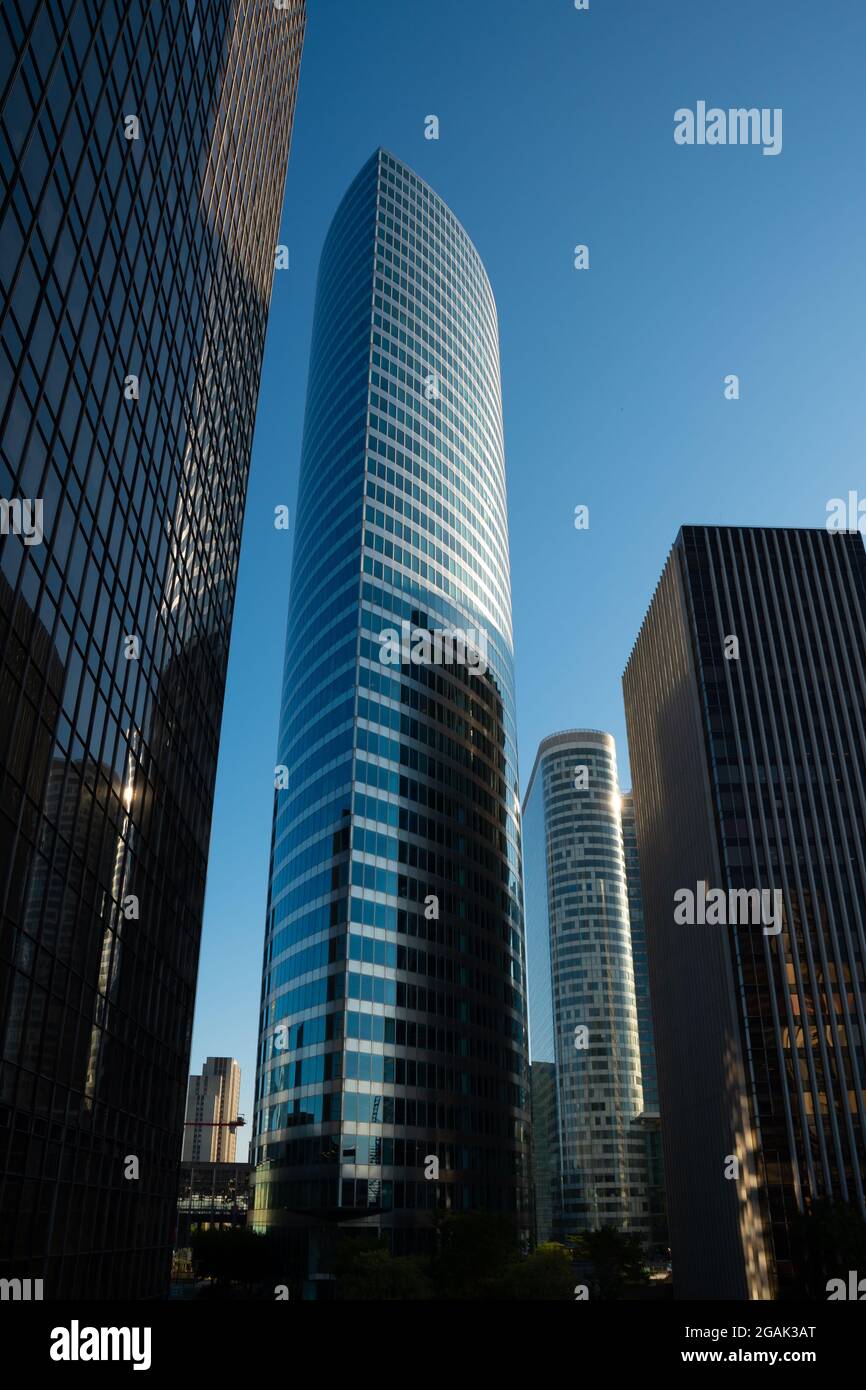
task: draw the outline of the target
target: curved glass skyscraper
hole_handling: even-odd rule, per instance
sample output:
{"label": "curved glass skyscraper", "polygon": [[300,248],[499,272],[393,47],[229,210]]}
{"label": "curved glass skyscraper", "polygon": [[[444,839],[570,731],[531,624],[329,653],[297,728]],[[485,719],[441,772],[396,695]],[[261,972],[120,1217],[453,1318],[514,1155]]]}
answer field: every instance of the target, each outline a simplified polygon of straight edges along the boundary
{"label": "curved glass skyscraper", "polygon": [[258,1229],[283,1228],[303,1270],[328,1273],[330,1238],[341,1224],[387,1232],[396,1253],[429,1247],[437,1212],[483,1209],[510,1213],[522,1231],[528,1230],[526,1020],[509,570],[497,320],[491,288],[476,250],[449,208],[411,170],[381,149],[363,166],[337,211],[324,246],[316,300],[284,675],[266,935],[253,1158],[258,1164],[252,1220]]}
{"label": "curved glass skyscraper", "polygon": [[639,1118],[643,1110],[640,1052],[621,811],[614,739],[608,733],[573,729],[541,741],[527,791],[524,814],[533,1078],[550,1063],[555,1063],[560,1188],[553,1221],[560,1235],[610,1225],[649,1237],[645,1139]]}

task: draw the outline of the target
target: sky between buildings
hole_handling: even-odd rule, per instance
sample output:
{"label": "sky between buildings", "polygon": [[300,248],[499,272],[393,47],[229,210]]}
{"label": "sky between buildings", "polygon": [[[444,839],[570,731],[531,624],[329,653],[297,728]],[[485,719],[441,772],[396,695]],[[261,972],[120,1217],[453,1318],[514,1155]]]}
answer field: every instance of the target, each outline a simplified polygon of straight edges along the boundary
{"label": "sky between buildings", "polygon": [[[498,304],[509,503],[521,782],[525,788],[540,738],[575,725],[608,730],[616,737],[622,785],[630,785],[620,675],[680,524],[821,526],[829,498],[866,493],[866,269],[866,7],[847,0],[592,0],[586,13],[563,0],[310,0],[281,235],[291,263],[275,275],[249,488],[219,763],[191,1068],[199,1071],[206,1054],[235,1056],[242,1066],[241,1160],[250,1135],[273,789],[293,531],[274,530],[274,506],[285,503],[294,519],[316,273],[325,233],[344,191],[367,157],[382,144],[429,182],[464,225],[484,261]],[[675,110],[698,104],[783,109],[781,154],[766,157],[759,146],[679,146],[673,140]],[[740,400],[725,400],[724,378],[739,376]],[[424,139],[425,116],[439,117],[439,141]],[[576,245],[589,246],[589,270],[574,269]],[[576,506],[589,507],[589,530],[574,529]]]}

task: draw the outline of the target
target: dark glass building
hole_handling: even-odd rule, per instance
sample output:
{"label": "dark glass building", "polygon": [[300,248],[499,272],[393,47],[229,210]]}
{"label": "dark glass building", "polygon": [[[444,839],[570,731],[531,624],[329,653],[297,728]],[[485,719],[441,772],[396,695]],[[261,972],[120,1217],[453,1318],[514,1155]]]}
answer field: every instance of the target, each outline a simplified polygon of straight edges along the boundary
{"label": "dark glass building", "polygon": [[684,527],[675,542],[626,669],[624,684],[656,1039],[665,1174],[676,1294],[686,1298],[766,1298],[798,1286],[799,1228],[820,1201],[848,1204],[863,1213],[866,1172],[866,803],[863,753],[866,748],[866,553],[861,535],[814,530]]}
{"label": "dark glass building", "polygon": [[559,1234],[559,1220],[561,1208],[559,1154],[559,1141],[557,1129],[556,1068],[553,1062],[532,1061],[530,1068],[531,1127],[531,1166],[534,1203],[534,1236],[536,1244],[542,1244],[555,1239]]}
{"label": "dark glass building", "polygon": [[[410,169],[381,149],[362,167],[335,215],[322,254],[314,320],[279,738],[254,1132],[255,1194],[250,1220],[258,1229],[281,1229],[308,1297],[331,1271],[339,1229],[386,1234],[395,1254],[431,1249],[438,1215],[481,1209],[508,1214],[528,1240],[528,1094],[521,877],[508,548],[497,320],[493,296],[478,253],[449,208]],[[466,649],[438,652],[432,638],[448,629],[473,635]],[[412,650],[388,651],[389,634],[413,634]]]}
{"label": "dark glass building", "polygon": [[155,6],[10,0],[0,8],[0,253],[3,289],[0,330],[0,907],[0,1275],[43,1278],[46,1297],[146,1297],[161,1294],[168,1282],[216,757],[249,458],[304,23],[304,6],[181,0]]}
{"label": "dark glass building", "polygon": [[622,795],[621,816],[632,956],[640,1049],[643,1107],[645,1113],[658,1113],[658,1089],[646,946],[646,937],[642,898],[633,795],[629,792]]}
{"label": "dark glass building", "polygon": [[643,1099],[643,1109],[640,1119],[646,1150],[646,1189],[649,1217],[649,1239],[651,1252],[658,1255],[668,1247],[668,1238],[664,1194],[663,1163],[659,1114],[658,1087],[645,928],[633,795],[629,792],[622,794],[621,816],[638,1029]]}

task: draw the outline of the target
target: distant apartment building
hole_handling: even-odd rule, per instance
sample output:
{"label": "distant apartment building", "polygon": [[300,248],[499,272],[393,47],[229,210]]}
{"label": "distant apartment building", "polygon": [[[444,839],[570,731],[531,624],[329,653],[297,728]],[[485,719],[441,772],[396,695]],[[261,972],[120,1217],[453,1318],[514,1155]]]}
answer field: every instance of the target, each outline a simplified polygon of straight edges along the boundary
{"label": "distant apartment building", "polygon": [[646,925],[675,1294],[688,1299],[765,1299],[798,1287],[802,1274],[802,1230],[818,1203],[847,1204],[866,1216],[866,766],[866,553],[861,535],[820,530],[687,526],[677,536],[627,666],[623,679]]}
{"label": "distant apartment building", "polygon": [[[649,1240],[650,1228],[646,1183],[646,1145],[641,1123],[643,1108],[640,1047],[615,744],[609,733],[576,729],[545,738],[540,745],[525,798],[523,825],[532,1074],[540,1063],[554,1065],[558,1173],[553,1228],[559,1236],[609,1225]],[[544,1213],[549,1170],[542,1134],[534,1149],[538,1201]],[[534,1103],[541,1110],[549,1075],[533,1090]]]}
{"label": "distant apartment building", "polygon": [[227,1126],[238,1119],[240,1090],[240,1067],[235,1059],[223,1057],[207,1057],[201,1075],[190,1075],[182,1156],[182,1162],[232,1163],[236,1161],[236,1129]]}

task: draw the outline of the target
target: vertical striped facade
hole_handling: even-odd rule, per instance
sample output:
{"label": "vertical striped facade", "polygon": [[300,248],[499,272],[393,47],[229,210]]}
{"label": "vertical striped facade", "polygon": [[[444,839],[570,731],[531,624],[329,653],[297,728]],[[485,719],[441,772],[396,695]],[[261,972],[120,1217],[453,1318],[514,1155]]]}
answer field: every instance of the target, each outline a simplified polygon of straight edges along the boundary
{"label": "vertical striped facade", "polygon": [[[796,1281],[798,1216],[823,1200],[850,1204],[863,1214],[866,1161],[866,787],[866,553],[860,534],[805,530],[684,527],[678,535],[625,671],[624,687],[656,1033],[660,1099],[675,1285],[680,1298],[771,1297]],[[757,889],[781,893],[781,931],[767,931],[761,922],[682,925],[674,921],[674,893],[701,885],[727,891]],[[740,1176],[725,1177],[734,1156]]]}

